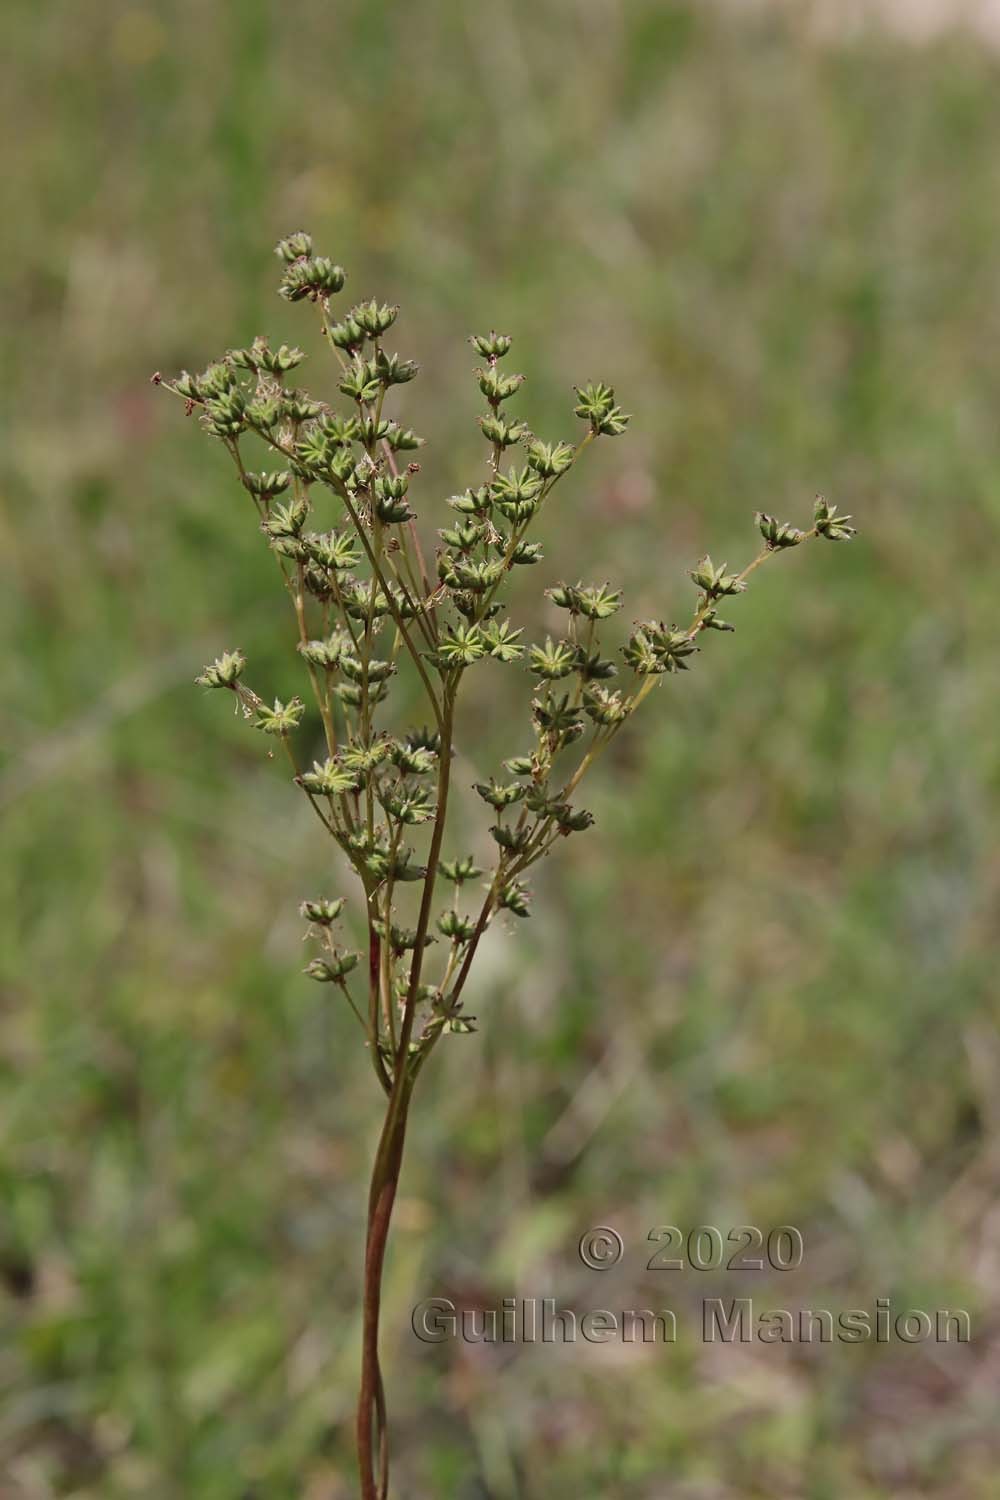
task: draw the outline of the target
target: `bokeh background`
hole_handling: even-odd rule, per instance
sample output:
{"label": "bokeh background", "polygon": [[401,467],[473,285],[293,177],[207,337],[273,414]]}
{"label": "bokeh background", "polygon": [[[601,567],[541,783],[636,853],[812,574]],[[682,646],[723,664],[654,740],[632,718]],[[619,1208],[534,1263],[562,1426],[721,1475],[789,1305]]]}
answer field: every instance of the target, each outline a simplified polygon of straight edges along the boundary
{"label": "bokeh background", "polygon": [[[571,435],[571,383],[604,377],[635,415],[631,435],[597,453],[544,523],[547,563],[528,579],[519,609],[544,631],[539,583],[583,576],[624,582],[629,616],[684,616],[693,593],[684,571],[704,549],[739,563],[755,548],[754,509],[802,519],[823,489],[864,528],[850,548],[816,544],[767,568],[687,677],[669,680],[590,785],[598,830],[570,843],[537,880],[536,920],[490,942],[474,1002],[481,1030],[439,1049],[418,1100],[386,1290],[386,1343],[400,1496],[487,1500],[982,1497],[999,1495],[1000,1061],[996,998],[1000,435],[1000,58],[992,8],[939,5],[714,5],[705,0],[495,0],[490,4],[219,0],[7,0],[3,22],[3,732],[0,1068],[0,1492],[5,1500],[192,1497],[202,1500],[337,1500],[355,1494],[351,1448],[363,1195],[380,1105],[349,1018],[303,978],[298,900],[344,883],[277,764],[193,675],[221,648],[243,646],[263,691],[299,687],[272,567],[223,459],[148,376],[191,367],[262,330],[304,344],[318,385],[323,357],[307,314],[276,299],[275,238],[303,226],[351,272],[350,292],[402,302],[396,345],[426,371],[395,408],[428,439],[420,488],[426,535],[483,463],[467,333],[494,325],[514,332],[525,413],[543,436]],[[648,1230],[663,1223],[800,1227],[803,1267],[739,1283],[762,1306],[968,1308],[971,1346],[707,1346],[696,1337],[698,1300],[737,1289],[721,1273],[646,1273]],[[674,1306],[682,1333],[674,1348],[420,1346],[408,1327],[413,1302],[435,1294],[475,1307],[514,1294],[555,1297],[570,1308]],[[522,679],[508,672],[473,685],[460,747],[471,768],[511,751]],[[579,1234],[607,1222],[624,1235],[624,1261],[602,1277],[577,1261]]]}

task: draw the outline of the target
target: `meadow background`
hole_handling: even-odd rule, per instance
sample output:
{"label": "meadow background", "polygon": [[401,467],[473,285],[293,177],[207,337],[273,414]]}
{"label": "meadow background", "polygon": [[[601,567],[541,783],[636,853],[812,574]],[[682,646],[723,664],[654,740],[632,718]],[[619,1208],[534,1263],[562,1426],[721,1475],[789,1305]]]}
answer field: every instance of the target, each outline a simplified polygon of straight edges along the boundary
{"label": "meadow background", "polygon": [[[947,28],[919,40],[810,9],[654,0],[496,0],[488,5],[165,0],[8,0],[3,24],[2,703],[0,965],[0,1495],[3,1499],[338,1500],[355,1494],[351,1447],[363,1187],[380,1105],[348,1016],[303,977],[299,899],[339,887],[324,845],[260,742],[191,679],[220,648],[242,646],[267,691],[294,691],[285,600],[224,458],[150,381],[266,331],[323,357],[307,316],[276,299],[276,237],[303,226],[350,272],[349,292],[402,302],[395,345],[426,371],[395,406],[427,438],[420,492],[425,536],[482,463],[467,333],[494,325],[515,334],[525,413],[545,437],[569,435],[572,382],[608,378],[635,419],[630,436],[597,452],[545,522],[544,582],[595,575],[626,582],[628,617],[684,615],[693,595],[684,571],[703,550],[739,563],[755,549],[754,509],[802,519],[823,489],[864,528],[851,548],[814,545],[767,568],[688,676],[668,681],[591,785],[598,830],[570,843],[537,879],[537,919],[492,942],[474,1001],[481,1029],[438,1050],[413,1125],[387,1285],[385,1326],[400,1496],[470,1500],[982,1499],[999,1495],[1000,1078],[995,941],[1000,900],[997,549],[1000,521],[1000,60],[979,35]],[[690,1308],[735,1286],[720,1273],[645,1273],[652,1226],[746,1223],[802,1229],[803,1268],[741,1284],[763,1306],[966,1306],[975,1332],[967,1348],[704,1346]],[[408,1310],[431,1294],[478,1306],[517,1292],[586,1308],[673,1305],[683,1332],[675,1348],[498,1349],[416,1343]],[[471,680],[463,754],[511,753],[506,675]],[[615,1273],[586,1272],[574,1253],[581,1232],[603,1222],[621,1230],[627,1253]]]}

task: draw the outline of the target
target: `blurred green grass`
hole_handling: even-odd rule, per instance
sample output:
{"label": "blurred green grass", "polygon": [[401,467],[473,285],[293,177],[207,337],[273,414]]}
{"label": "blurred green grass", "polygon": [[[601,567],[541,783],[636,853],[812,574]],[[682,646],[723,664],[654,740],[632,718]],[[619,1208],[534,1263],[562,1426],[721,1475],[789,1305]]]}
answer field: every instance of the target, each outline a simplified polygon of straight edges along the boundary
{"label": "blurred green grass", "polygon": [[[546,437],[566,434],[572,381],[609,378],[635,417],[633,435],[592,464],[547,526],[545,578],[607,575],[627,583],[629,616],[683,613],[698,552],[748,557],[757,507],[800,518],[823,488],[862,523],[857,545],[782,558],[731,611],[740,627],[660,692],[590,794],[600,828],[545,872],[530,932],[493,945],[474,1005],[483,1029],[438,1054],[415,1125],[387,1294],[387,1337],[402,1495],[478,1497],[987,1497],[996,1489],[998,1076],[994,940],[998,905],[996,589],[1000,464],[996,400],[999,60],[959,35],[917,50],[871,32],[841,46],[811,42],[798,10],[740,19],[694,3],[341,4],[18,3],[5,11],[3,295],[4,703],[0,1225],[0,1490],[15,1497],[348,1496],[363,1187],[378,1106],[349,1024],[301,979],[297,901],[337,878],[282,777],[191,678],[219,647],[242,645],[267,689],[289,685],[288,628],[262,551],[220,458],[147,381],[261,332],[305,342],[304,319],[274,298],[273,240],[300,224],[351,271],[350,291],[400,300],[399,347],[426,371],[406,393],[406,419],[425,435],[422,518],[481,465],[466,332],[493,324],[514,332],[530,420]],[[686,1304],[727,1284],[644,1278],[646,1230],[666,1222],[799,1224],[807,1240],[804,1269],[760,1294],[778,1305],[968,1305],[977,1337],[969,1349],[677,1349],[544,1351],[416,1346],[407,1319],[416,1298],[553,1294],[581,1306]],[[587,1226],[618,1225],[629,1249],[616,1278],[581,1276],[573,1246]],[[473,760],[508,744],[494,679],[482,681],[461,748]]]}

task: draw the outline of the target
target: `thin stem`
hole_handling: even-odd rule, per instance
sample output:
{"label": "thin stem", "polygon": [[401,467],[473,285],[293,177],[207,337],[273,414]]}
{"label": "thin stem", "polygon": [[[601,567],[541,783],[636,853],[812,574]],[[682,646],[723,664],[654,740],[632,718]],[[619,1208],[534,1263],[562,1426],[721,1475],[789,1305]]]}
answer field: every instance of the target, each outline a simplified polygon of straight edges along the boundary
{"label": "thin stem", "polygon": [[420,983],[425,943],[427,935],[445,828],[450,782],[455,683],[448,683],[445,687],[440,745],[436,809],[416,930],[416,939],[397,1052],[397,1083],[405,1074]]}
{"label": "thin stem", "polygon": [[[385,1404],[378,1350],[382,1279],[386,1246],[401,1169],[412,1083],[402,1072],[397,1077],[397,1085],[389,1102],[374,1163],[369,1196],[368,1224],[365,1247],[361,1381],[356,1428],[362,1500],[386,1500],[388,1492],[389,1466]],[[379,1455],[379,1478],[375,1478],[374,1451],[377,1442]]]}
{"label": "thin stem", "polygon": [[352,996],[346,984],[341,981],[340,986],[353,1012],[367,1037],[369,1036],[369,1030],[366,1022]]}
{"label": "thin stem", "polygon": [[394,871],[402,830],[402,824],[395,827],[390,846],[389,869],[384,888],[385,892],[383,905],[385,936],[382,947],[382,959],[380,969],[380,985],[384,1015],[389,1041],[395,1055],[397,1046],[396,1026],[392,995],[392,950],[391,945],[392,923],[392,901],[394,886]]}
{"label": "thin stem", "polygon": [[439,727],[442,725],[442,711],[435,692],[425,669],[421,655],[416,649],[402,619],[395,600],[380,568],[358,514],[345,490],[341,496],[357,532],[392,613],[394,620],[420,676]]}
{"label": "thin stem", "polygon": [[[344,502],[374,573],[385,597],[391,613],[417,669],[434,710],[436,719],[440,724],[440,710],[433,687],[428,677],[420,654],[416,649],[402,619],[394,597],[380,568],[358,514],[345,487],[328,486]],[[274,437],[266,428],[254,427],[255,432],[276,451],[291,459],[296,457],[294,450]]]}
{"label": "thin stem", "polygon": [[524,521],[520,527],[514,526],[502,561],[502,569],[499,579],[484,595],[482,605],[476,619],[480,621],[486,618],[487,612],[512,564],[512,560],[517,548],[541,510],[543,503],[557,483],[569,473],[579,457],[596,435],[591,427],[574,449],[572,457],[566,468],[559,474],[552,476],[544,485],[538,497],[538,502],[531,516]]}
{"label": "thin stem", "polygon": [[[716,597],[706,595],[696,611],[687,632],[688,638],[692,640],[704,629],[707,617],[717,605]],[[736,577],[736,583],[742,583],[760,566],[778,550],[766,545]],[[629,717],[648,695],[658,680],[658,675],[654,674],[647,677],[642,687],[629,705]],[[804,533],[803,541],[819,535],[815,527]],[[622,721],[615,725],[609,740],[620,729]]]}
{"label": "thin stem", "polygon": [[[388,1458],[384,1407],[379,1411],[378,1395],[381,1379],[378,1357],[378,1338],[382,1272],[389,1226],[399,1178],[409,1105],[414,1081],[408,1055],[420,984],[421,968],[445,826],[450,781],[453,689],[445,688],[438,780],[438,798],[418,921],[409,982],[395,1058],[394,1076],[371,1182],[365,1264],[362,1371],[357,1423],[358,1453],[363,1500],[386,1500],[388,1477]],[[382,1477],[376,1487],[373,1463],[373,1439],[378,1436]]]}

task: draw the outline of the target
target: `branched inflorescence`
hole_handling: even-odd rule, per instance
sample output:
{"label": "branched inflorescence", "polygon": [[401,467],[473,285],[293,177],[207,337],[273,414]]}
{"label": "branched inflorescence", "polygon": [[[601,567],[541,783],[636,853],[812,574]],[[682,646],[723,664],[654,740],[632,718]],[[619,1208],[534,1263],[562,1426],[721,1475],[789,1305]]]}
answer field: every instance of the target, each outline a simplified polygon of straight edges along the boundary
{"label": "branched inflorescence", "polygon": [[[582,778],[663,675],[688,669],[703,632],[733,629],[717,612],[768,556],[816,536],[840,541],[854,534],[849,519],[818,498],[810,531],[756,514],[764,549],[738,573],[705,557],[690,571],[699,596],[689,623],[639,622],[615,652],[603,635],[622,606],[622,592],[608,584],[561,583],[545,592],[566,622],[561,636],[529,644],[507,615],[502,594],[514,571],[541,563],[541,546],[528,535],[555,490],[594,440],[623,435],[629,423],[610,386],[597,382],[577,388],[574,415],[584,425],[578,441],[541,442],[508,408],[524,377],[505,373],[511,338],[494,332],[471,339],[482,364],[475,372],[486,407],[479,424],[489,449],[485,481],[446,500],[451,511],[430,568],[416,529],[411,494],[422,438],[384,413],[388,396],[419,373],[416,365],[384,347],[399,309],[373,300],[359,303],[336,321],[330,304],[346,283],[343,269],[313,252],[310,236],[298,233],[279,243],[282,297],[311,303],[337,365],[339,400],[320,399],[292,382],[303,351],[257,338],[249,347],[230,351],[197,375],[155,381],[180,397],[228,452],[291,598],[304,674],[322,726],[323,751],[307,766],[294,748],[306,709],[299,696],[267,705],[244,681],[246,661],[236,650],[207,666],[197,682],[233,692],[256,729],[281,741],[297,785],[357,876],[363,891],[368,935],[367,962],[334,937],[344,899],[309,899],[300,908],[319,949],[304,972],[343,991],[365,1034],[371,1061],[388,1101],[370,1203],[366,1282],[366,1343],[359,1429],[362,1493],[383,1496],[387,1489],[384,1400],[377,1360],[378,1293],[385,1242],[413,1082],[441,1037],[474,1029],[462,1007],[478,944],[498,911],[526,918],[530,899],[523,877],[559,840],[589,828],[593,817],[574,800]],[[476,789],[484,804],[496,853],[485,871],[468,855],[445,852],[456,704],[465,674],[487,660],[517,665],[534,679],[525,746]],[[402,669],[418,679],[429,727],[402,728],[392,723],[393,681]],[[373,1431],[380,1473],[373,1470]]]}

